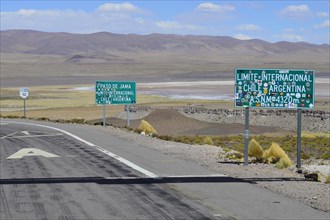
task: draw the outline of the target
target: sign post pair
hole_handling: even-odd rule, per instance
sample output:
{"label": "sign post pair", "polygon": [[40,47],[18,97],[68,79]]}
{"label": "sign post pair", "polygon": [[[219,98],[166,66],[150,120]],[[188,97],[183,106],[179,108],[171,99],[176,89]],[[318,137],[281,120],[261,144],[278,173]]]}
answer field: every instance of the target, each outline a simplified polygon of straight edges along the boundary
{"label": "sign post pair", "polygon": [[235,72],[235,83],[234,100],[236,108],[245,108],[245,137],[244,160],[244,164],[248,166],[248,149],[249,127],[249,108],[288,109],[297,109],[297,168],[301,169],[301,113],[302,109],[310,110],[314,109],[314,92],[315,88],[314,83],[315,79],[314,70],[304,70],[272,69],[244,69],[238,68]]}
{"label": "sign post pair", "polygon": [[99,105],[103,105],[103,126],[105,126],[105,109],[106,105],[112,104],[113,105],[126,105],[127,117],[127,123],[129,127],[129,105],[134,104],[136,104],[136,82],[128,81],[97,81],[96,84],[95,88],[95,92],[96,96],[95,95],[96,104]]}

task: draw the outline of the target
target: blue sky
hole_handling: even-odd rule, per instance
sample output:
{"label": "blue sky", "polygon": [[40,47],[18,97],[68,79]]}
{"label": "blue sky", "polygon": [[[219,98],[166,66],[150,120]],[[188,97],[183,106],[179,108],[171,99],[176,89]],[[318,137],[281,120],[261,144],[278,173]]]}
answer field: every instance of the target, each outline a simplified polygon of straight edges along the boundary
{"label": "blue sky", "polygon": [[28,29],[51,32],[90,33],[104,31],[125,34],[139,34],[162,33],[168,34],[191,35],[229,36],[241,39],[260,39],[271,42],[285,41],[296,42],[303,41],[318,44],[329,43],[329,12],[330,4],[328,0],[292,1],[210,1],[159,1],[155,0],[143,1],[89,1],[85,0],[75,1],[66,0],[58,1],[51,1],[41,0],[37,1],[19,0],[1,0],[1,30],[18,29]]}

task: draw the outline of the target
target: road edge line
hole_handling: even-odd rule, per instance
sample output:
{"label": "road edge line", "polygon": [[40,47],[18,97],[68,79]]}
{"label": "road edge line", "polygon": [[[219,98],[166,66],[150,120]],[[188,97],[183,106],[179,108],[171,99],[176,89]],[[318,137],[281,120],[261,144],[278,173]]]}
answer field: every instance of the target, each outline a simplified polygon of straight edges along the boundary
{"label": "road edge line", "polygon": [[5,121],[5,123],[21,124],[25,125],[29,125],[46,128],[54,130],[59,131],[81,142],[86,144],[91,147],[92,147],[105,154],[132,168],[149,177],[154,178],[158,178],[158,175],[155,174],[135,164],[134,163],[107,150],[88,141],[85,140],[80,137],[69,132],[58,128],[46,125],[37,124],[24,122],[10,121]]}

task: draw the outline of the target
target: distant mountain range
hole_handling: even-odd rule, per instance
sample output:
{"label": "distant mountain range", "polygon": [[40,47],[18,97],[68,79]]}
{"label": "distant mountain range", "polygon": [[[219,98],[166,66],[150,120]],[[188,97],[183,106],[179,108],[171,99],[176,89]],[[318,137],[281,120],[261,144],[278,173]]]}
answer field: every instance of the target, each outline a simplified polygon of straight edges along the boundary
{"label": "distant mountain range", "polygon": [[[269,56],[281,54],[290,54],[294,55],[301,54],[329,54],[329,44],[318,45],[302,42],[295,43],[285,42],[270,43],[265,41],[255,39],[251,40],[241,40],[230,37],[222,36],[193,36],[189,35],[185,36],[162,34],[138,35],[132,34],[116,34],[104,32],[89,34],[51,33],[28,30],[9,30],[0,32],[1,42],[1,53],[19,53],[49,55],[74,55],[85,56],[86,54],[99,56],[106,55],[112,55],[119,51],[122,52],[178,52],[182,54],[201,53],[216,53],[228,55],[240,55],[247,54],[251,56]],[[71,57],[76,61],[80,57]]]}
{"label": "distant mountain range", "polygon": [[139,35],[131,34],[116,34],[105,32],[87,34],[51,33],[28,30],[8,30],[0,32],[1,72],[1,86],[34,85],[52,84],[56,85],[69,84],[88,84],[97,80],[121,79],[143,82],[222,80],[233,80],[233,73],[236,67],[247,68],[267,68],[312,69],[316,71],[317,77],[324,77],[329,78],[330,61],[329,44],[318,45],[302,42],[295,43],[287,42],[272,43],[256,39],[250,40],[241,40],[225,36],[186,36],[162,34]]}

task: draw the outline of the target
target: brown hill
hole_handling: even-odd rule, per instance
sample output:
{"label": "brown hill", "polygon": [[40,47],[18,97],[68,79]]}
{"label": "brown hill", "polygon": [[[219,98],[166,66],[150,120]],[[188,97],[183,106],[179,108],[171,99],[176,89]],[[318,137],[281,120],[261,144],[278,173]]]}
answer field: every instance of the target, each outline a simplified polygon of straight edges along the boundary
{"label": "brown hill", "polygon": [[272,43],[260,40],[239,40],[231,37],[221,36],[193,36],[189,35],[185,36],[160,34],[141,35],[129,34],[115,34],[106,32],[102,32],[90,34],[50,33],[28,30],[9,30],[0,32],[1,42],[1,52],[14,53],[45,54],[73,55],[80,54],[100,54],[106,55],[111,54],[111,51],[138,52],[147,52],[154,51],[159,52],[172,51],[189,52],[193,51],[204,52],[213,52],[220,51],[226,54],[238,55],[247,54],[257,56],[261,56],[276,54],[292,54],[304,52],[323,54],[329,52],[329,45],[318,45],[301,42],[297,43],[284,42]]}
{"label": "brown hill", "polygon": [[271,43],[260,40],[239,40],[231,37],[221,36],[186,36],[162,34],[139,35],[129,34],[116,34],[104,32],[88,34],[52,33],[27,30],[0,31],[1,45],[0,49],[1,55],[1,79],[0,83],[2,87],[44,85],[83,84],[92,84],[97,80],[130,80],[139,82],[225,80],[233,80],[235,67],[248,68],[266,68],[315,69],[317,77],[329,77],[329,62],[330,56],[328,44],[318,45],[301,42],[297,43],[283,42]]}

